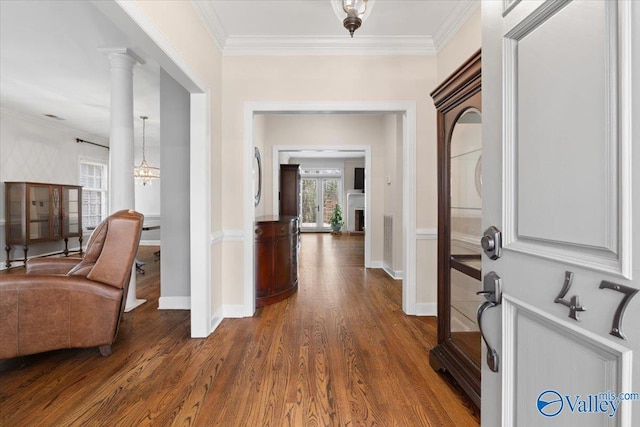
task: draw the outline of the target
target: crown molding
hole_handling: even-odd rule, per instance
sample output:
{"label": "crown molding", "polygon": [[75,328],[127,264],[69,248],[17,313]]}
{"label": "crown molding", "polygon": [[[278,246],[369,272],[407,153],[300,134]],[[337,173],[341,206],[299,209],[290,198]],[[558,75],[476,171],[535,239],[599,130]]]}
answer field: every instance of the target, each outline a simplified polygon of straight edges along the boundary
{"label": "crown molding", "polygon": [[192,0],[193,7],[212,39],[224,56],[265,56],[274,55],[279,56],[302,55],[423,55],[428,56],[437,54],[441,50],[480,7],[480,0],[466,0],[459,3],[454,12],[450,14],[433,36],[359,36],[352,39],[348,37],[338,36],[327,37],[307,36],[229,36],[210,2],[202,0]]}
{"label": "crown molding", "polygon": [[209,1],[193,0],[192,4],[197,14],[216,45],[221,52],[223,51],[228,36],[220,20],[213,7]]}
{"label": "crown molding", "polygon": [[450,14],[433,36],[434,44],[438,53],[443,49],[458,31],[459,31],[472,15],[476,13],[480,6],[480,1],[476,0],[468,0],[458,4],[454,12]]}
{"label": "crown molding", "polygon": [[258,37],[230,36],[226,41],[223,51],[223,56],[254,55],[278,55],[282,56],[289,55],[436,55],[436,48],[431,37],[403,37],[393,36],[381,37],[361,36],[353,39],[341,36],[327,37],[302,36],[296,37],[282,37],[262,36]]}

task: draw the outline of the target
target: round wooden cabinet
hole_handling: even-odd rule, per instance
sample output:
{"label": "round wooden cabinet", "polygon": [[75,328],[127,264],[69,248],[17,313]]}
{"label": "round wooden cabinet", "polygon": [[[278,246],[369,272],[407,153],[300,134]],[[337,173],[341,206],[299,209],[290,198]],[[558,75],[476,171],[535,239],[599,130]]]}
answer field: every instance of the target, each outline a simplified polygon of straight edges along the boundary
{"label": "round wooden cabinet", "polygon": [[263,216],[256,219],[254,229],[254,251],[255,255],[254,272],[256,295],[256,308],[275,303],[284,299],[296,292],[298,285],[298,256],[299,220],[298,216]]}

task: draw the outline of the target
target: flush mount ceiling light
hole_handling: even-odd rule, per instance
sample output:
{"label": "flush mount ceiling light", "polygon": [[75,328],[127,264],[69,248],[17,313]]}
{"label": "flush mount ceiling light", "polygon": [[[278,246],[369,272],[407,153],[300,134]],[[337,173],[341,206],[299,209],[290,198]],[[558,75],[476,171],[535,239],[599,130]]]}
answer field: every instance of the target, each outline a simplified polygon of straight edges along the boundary
{"label": "flush mount ceiling light", "polygon": [[345,12],[347,16],[343,21],[343,25],[349,32],[352,38],[355,31],[361,26],[363,22],[369,14],[373,6],[374,0],[333,0],[331,1],[334,11],[339,18],[339,19],[343,19]]}
{"label": "flush mount ceiling light", "polygon": [[160,169],[158,168],[149,166],[146,161],[145,156],[145,124],[148,117],[146,116],[139,116],[143,121],[143,148],[142,152],[143,156],[143,159],[140,165],[134,168],[134,178],[140,181],[143,186],[151,182],[152,179],[160,179]]}

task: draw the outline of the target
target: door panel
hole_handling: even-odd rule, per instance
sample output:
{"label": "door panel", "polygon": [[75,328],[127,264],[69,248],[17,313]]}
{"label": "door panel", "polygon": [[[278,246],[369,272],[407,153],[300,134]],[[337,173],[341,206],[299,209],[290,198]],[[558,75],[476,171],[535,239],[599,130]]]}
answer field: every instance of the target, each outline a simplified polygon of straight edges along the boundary
{"label": "door panel", "polygon": [[[566,321],[561,321],[536,308],[509,296],[503,296],[504,314],[503,376],[505,411],[504,426],[612,426],[625,425],[622,421],[629,422],[629,406],[611,406],[608,391],[631,390],[631,351],[627,348]],[[549,363],[551,357],[563,363]],[[599,413],[593,413],[597,404]]]}
{"label": "door panel", "polygon": [[[615,204],[615,192],[607,178],[607,171],[615,162],[615,153],[607,140],[606,67],[606,41],[604,37],[605,5],[599,2],[573,2],[545,16],[546,20],[536,26],[526,22],[516,27],[507,57],[513,55],[511,72],[517,82],[517,90],[510,91],[515,109],[511,125],[518,130],[513,141],[516,156],[517,237],[610,249],[617,242],[611,231],[616,227]],[[579,79],[579,84],[572,84],[577,70],[590,70]],[[566,164],[575,163],[567,175]],[[572,24],[577,18],[584,22],[577,26]],[[579,162],[574,162],[579,152]],[[537,99],[545,102],[530,102]],[[544,85],[536,84],[544,80]]]}
{"label": "door panel", "polygon": [[302,214],[301,229],[309,229],[316,228],[318,220],[318,204],[317,199],[318,183],[316,178],[302,178]]}
{"label": "door panel", "polygon": [[[639,393],[640,329],[640,296],[630,300],[621,325],[625,330],[626,340],[613,335],[612,324],[624,294],[600,286],[605,280],[637,290],[640,273],[640,251],[631,252],[632,242],[640,248],[640,233],[632,233],[632,206],[640,208],[640,178],[631,171],[640,169],[640,156],[632,151],[632,125],[637,119],[640,73],[638,67],[640,32],[632,32],[631,22],[640,22],[640,2],[579,0],[571,1],[537,1],[483,2],[483,229],[493,225],[503,228],[503,257],[495,261],[483,256],[482,272],[494,271],[502,278],[503,302],[501,310],[491,308],[482,323],[486,337],[499,352],[499,372],[492,373],[483,361],[482,382],[482,424],[510,426],[625,426],[640,425],[640,403],[613,399],[618,406],[614,413],[609,403],[596,407],[593,400],[609,396],[605,393]],[[571,318],[572,307],[584,308]],[[567,272],[573,272],[572,280],[566,282]]]}
{"label": "door panel", "polygon": [[336,178],[323,178],[322,181],[322,197],[321,195],[323,209],[322,228],[325,229],[330,229],[330,221],[334,208],[339,202],[339,180]]}
{"label": "door panel", "polygon": [[618,169],[624,175],[624,167],[620,155],[629,148],[630,140],[620,137],[617,128],[618,123],[616,83],[618,79],[616,2],[575,1],[567,4],[558,2],[544,4],[520,21],[506,23],[508,30],[504,39],[505,87],[505,163],[506,199],[505,244],[515,243],[513,249],[628,276],[629,271],[625,261],[629,243],[623,232],[628,226],[628,215],[623,211],[626,182],[618,179]]}

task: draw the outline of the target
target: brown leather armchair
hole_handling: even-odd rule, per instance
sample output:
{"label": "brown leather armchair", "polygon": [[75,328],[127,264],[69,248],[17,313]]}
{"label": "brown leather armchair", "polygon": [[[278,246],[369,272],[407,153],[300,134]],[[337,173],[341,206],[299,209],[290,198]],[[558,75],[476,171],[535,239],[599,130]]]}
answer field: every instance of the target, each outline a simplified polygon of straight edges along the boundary
{"label": "brown leather armchair", "polygon": [[0,275],[0,359],[4,359],[63,348],[75,348],[98,347],[103,356],[111,355],[111,345],[116,337],[120,320],[125,306],[129,281],[141,234],[143,215],[134,211],[122,210],[111,215],[96,227],[89,240],[83,259],[60,258],[56,259],[37,258],[28,261],[26,267],[27,274]]}

